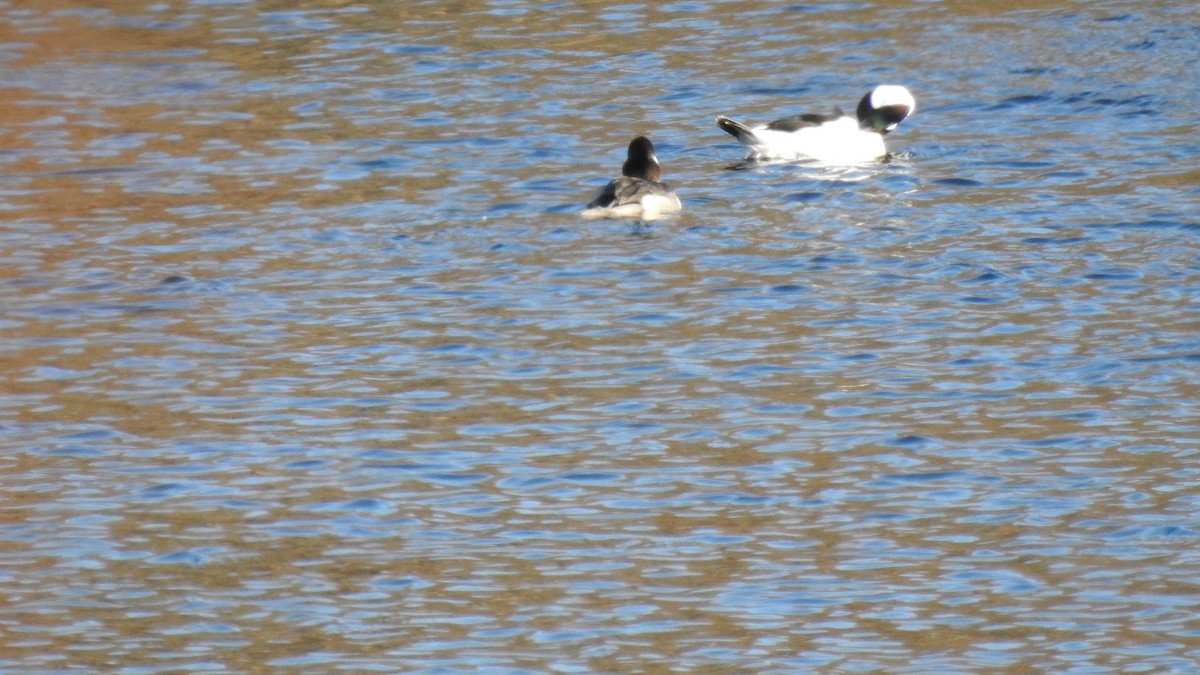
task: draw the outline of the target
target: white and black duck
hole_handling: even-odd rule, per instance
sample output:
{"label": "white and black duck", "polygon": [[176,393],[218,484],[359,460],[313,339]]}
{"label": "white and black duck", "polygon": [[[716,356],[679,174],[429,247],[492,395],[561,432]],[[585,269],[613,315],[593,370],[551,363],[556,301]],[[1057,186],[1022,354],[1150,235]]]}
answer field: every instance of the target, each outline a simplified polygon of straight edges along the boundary
{"label": "white and black duck", "polygon": [[883,138],[916,109],[915,99],[905,87],[898,85],[879,85],[862,97],[853,117],[836,108],[833,114],[800,114],[751,128],[724,115],[715,118],[717,125],[738,140],[747,150],[746,160],[814,160],[822,163],[842,165],[862,164],[886,157],[887,151]]}
{"label": "white and black duck", "polygon": [[627,158],[622,167],[622,176],[615,178],[597,192],[582,215],[588,217],[640,218],[644,220],[652,220],[661,216],[677,212],[681,209],[681,202],[671,186],[661,181],[661,166],[651,141],[643,136],[638,136],[628,145]]}

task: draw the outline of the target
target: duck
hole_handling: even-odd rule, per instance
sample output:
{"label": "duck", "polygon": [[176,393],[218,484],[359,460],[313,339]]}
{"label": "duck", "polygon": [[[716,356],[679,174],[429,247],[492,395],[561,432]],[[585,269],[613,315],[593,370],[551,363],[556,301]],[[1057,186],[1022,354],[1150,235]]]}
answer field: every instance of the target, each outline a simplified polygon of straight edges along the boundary
{"label": "duck", "polygon": [[845,165],[863,164],[887,157],[887,151],[883,138],[916,110],[915,98],[905,86],[884,84],[877,86],[862,97],[853,117],[837,109],[831,114],[802,114],[784,118],[752,128],[723,115],[716,117],[717,126],[737,139],[747,150],[746,160],[813,160],[824,164]]}
{"label": "duck", "polygon": [[631,141],[627,150],[627,157],[622,167],[622,174],[597,191],[581,215],[589,217],[639,218],[643,220],[653,220],[665,215],[681,211],[681,202],[671,186],[661,181],[661,165],[655,153],[653,143],[646,136],[638,136]]}

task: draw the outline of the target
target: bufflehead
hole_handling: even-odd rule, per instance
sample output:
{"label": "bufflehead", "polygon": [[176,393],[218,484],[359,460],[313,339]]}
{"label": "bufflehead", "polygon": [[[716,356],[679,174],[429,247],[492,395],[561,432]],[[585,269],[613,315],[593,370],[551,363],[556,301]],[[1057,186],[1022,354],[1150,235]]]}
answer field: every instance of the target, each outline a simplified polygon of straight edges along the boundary
{"label": "bufflehead", "polygon": [[797,159],[810,159],[829,164],[859,164],[878,159],[888,154],[882,138],[915,110],[915,99],[905,87],[897,85],[879,85],[860,99],[854,118],[837,109],[833,115],[803,114],[786,118],[752,128],[724,116],[716,117],[716,123],[720,128],[736,138],[747,150],[746,160]]}
{"label": "bufflehead", "polygon": [[653,220],[665,214],[677,212],[681,209],[681,203],[675,192],[668,184],[661,182],[661,167],[650,139],[639,135],[628,145],[627,158],[622,168],[622,176],[614,179],[598,191],[582,214],[586,217],[640,218],[644,220]]}

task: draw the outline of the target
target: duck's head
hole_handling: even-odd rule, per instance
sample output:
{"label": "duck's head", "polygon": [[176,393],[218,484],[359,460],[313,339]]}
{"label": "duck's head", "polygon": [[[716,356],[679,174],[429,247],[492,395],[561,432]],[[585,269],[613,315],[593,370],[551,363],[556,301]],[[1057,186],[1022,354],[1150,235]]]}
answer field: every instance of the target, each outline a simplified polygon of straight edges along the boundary
{"label": "duck's head", "polygon": [[643,136],[639,136],[632,140],[628,147],[627,158],[622,168],[622,175],[657,182],[661,177],[661,166],[655,154],[653,145],[649,139]]}
{"label": "duck's head", "polygon": [[879,85],[861,99],[857,108],[857,117],[862,128],[875,131],[881,134],[887,134],[915,110],[915,100],[912,95],[905,87],[898,85]]}

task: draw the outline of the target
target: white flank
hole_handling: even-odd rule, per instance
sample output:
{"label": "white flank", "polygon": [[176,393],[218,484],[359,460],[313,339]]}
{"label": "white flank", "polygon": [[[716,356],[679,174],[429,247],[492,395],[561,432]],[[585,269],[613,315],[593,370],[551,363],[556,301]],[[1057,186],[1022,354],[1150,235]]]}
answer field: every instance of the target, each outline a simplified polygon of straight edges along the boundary
{"label": "white flank", "polygon": [[831,164],[854,164],[870,162],[886,155],[886,147],[880,134],[861,129],[856,119],[846,116],[819,126],[801,128],[793,133],[768,129],[765,125],[752,129],[756,141],[745,145],[750,153],[749,159],[780,159],[791,160],[808,159]]}
{"label": "white flank", "polygon": [[640,201],[609,207],[597,207],[584,210],[580,215],[586,218],[636,218],[646,221],[655,220],[667,215],[673,214],[681,210],[681,203],[677,196],[673,194],[667,195],[646,195]]}

